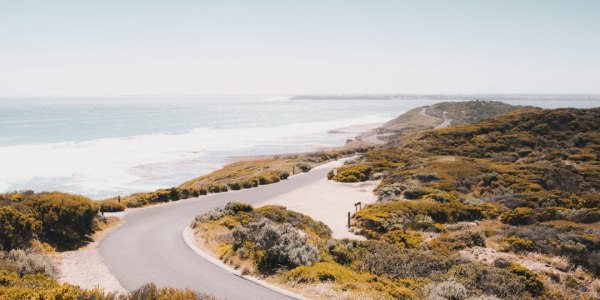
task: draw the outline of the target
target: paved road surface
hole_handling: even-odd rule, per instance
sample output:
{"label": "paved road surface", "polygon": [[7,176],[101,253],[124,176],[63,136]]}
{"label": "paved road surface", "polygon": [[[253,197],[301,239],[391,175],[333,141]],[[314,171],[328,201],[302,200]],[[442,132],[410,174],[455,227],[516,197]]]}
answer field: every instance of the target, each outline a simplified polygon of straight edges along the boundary
{"label": "paved road surface", "polygon": [[125,215],[125,223],[108,234],[100,243],[100,252],[109,269],[126,289],[133,290],[145,283],[154,282],[160,286],[171,286],[191,289],[201,292],[207,292],[221,298],[234,299],[286,299],[287,297],[230,273],[205,260],[188,248],[182,238],[182,230],[188,226],[197,214],[225,205],[227,202],[236,201],[255,204],[314,182],[324,177],[333,165],[327,164],[316,168],[307,173],[298,175],[281,182],[252,189],[216,194],[135,210]]}

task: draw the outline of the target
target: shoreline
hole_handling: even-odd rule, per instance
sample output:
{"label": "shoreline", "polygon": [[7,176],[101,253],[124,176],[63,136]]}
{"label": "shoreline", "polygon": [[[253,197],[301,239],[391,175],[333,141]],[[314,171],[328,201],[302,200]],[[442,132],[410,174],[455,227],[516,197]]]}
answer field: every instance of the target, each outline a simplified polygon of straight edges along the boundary
{"label": "shoreline", "polygon": [[[156,207],[163,205],[167,205],[174,202],[168,202],[166,203],[156,204],[135,208],[126,208],[123,212],[109,213],[105,213],[104,217],[115,217],[120,219],[116,224],[100,232],[95,238],[93,242],[81,248],[76,250],[57,253],[59,264],[60,273],[58,280],[61,282],[66,282],[87,288],[100,287],[106,291],[121,292],[127,291],[110,271],[99,251],[98,247],[104,237],[108,235],[113,230],[125,222],[125,216],[130,212],[134,210]],[[249,161],[273,158],[277,156],[294,155],[299,155],[302,153],[294,153],[292,154],[275,154],[233,157],[229,158],[228,162],[216,170],[219,170],[232,163],[242,161]],[[313,169],[318,169],[335,164],[341,165],[346,161],[353,158],[354,156],[321,163],[313,167]],[[271,204],[281,204],[289,197],[294,197],[296,190],[293,190]],[[352,234],[348,231],[345,237],[356,238],[361,238]],[[299,173],[297,174],[291,174],[290,178],[300,175],[305,173]],[[266,202],[259,205],[266,205],[269,203]],[[342,146],[333,148],[336,149],[344,147]],[[339,229],[334,232],[339,234]],[[204,175],[209,175],[212,171]],[[325,177],[324,181],[329,181]],[[306,190],[302,188],[297,190]]]}
{"label": "shoreline", "polygon": [[[31,160],[18,168],[14,161],[5,160],[7,169],[16,170],[6,175],[0,187],[5,192],[20,190],[51,191],[58,190],[74,194],[84,195],[95,200],[101,200],[115,196],[144,192],[177,185],[193,177],[207,174],[243,157],[250,160],[252,156],[278,155],[301,153],[316,151],[326,148],[343,146],[347,136],[354,138],[353,130],[342,133],[328,133],[332,130],[345,129],[349,121],[312,125],[305,129],[299,124],[287,129],[276,126],[261,128],[244,128],[226,131],[223,134],[199,131],[190,136],[178,134],[162,134],[100,139],[77,142],[67,142],[44,144],[27,144],[4,147],[0,147],[4,156],[16,158],[20,155],[32,156]],[[360,119],[350,127],[356,126],[372,128],[378,125],[379,120]]]}

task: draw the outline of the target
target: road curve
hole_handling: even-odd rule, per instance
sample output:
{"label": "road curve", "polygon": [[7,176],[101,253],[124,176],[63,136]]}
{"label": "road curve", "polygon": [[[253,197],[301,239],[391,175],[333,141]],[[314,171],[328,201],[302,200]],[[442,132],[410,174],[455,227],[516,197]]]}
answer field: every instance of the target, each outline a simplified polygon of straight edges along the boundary
{"label": "road curve", "polygon": [[100,253],[109,269],[125,289],[133,290],[145,283],[154,282],[158,285],[192,289],[196,291],[210,293],[220,298],[235,299],[287,299],[288,297],[230,273],[202,258],[187,247],[182,237],[183,229],[188,226],[197,214],[225,205],[227,202],[236,201],[256,204],[308,184],[315,182],[324,177],[331,168],[342,163],[337,161],[317,167],[309,172],[294,176],[287,180],[278,183],[245,190],[216,194],[133,210],[124,217],[124,223],[104,237],[99,246]]}

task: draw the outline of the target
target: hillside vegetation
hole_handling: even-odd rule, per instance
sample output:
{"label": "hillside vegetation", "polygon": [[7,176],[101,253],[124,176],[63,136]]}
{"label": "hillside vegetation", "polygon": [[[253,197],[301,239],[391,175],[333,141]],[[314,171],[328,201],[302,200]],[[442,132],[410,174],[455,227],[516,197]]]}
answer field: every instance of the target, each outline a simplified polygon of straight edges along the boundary
{"label": "hillside vegetation", "polygon": [[[544,285],[536,275],[517,263],[500,261],[493,265],[470,261],[452,253],[425,250],[419,246],[424,241],[417,235],[405,234],[400,231],[393,232],[382,237],[364,241],[331,239],[331,232],[327,226],[304,215],[287,210],[280,206],[267,206],[256,209],[244,203],[229,203],[225,207],[199,215],[193,223],[192,227],[201,246],[244,274],[252,274],[267,278],[288,288],[295,289],[312,298],[320,299],[339,298],[384,299],[415,299],[441,297],[436,299],[466,299],[470,296],[510,299],[526,299],[544,294]],[[466,243],[481,243],[482,239],[473,235],[465,238]]]}
{"label": "hillside vegetation", "polygon": [[71,249],[79,247],[89,241],[91,236],[101,225],[102,219],[98,215],[98,205],[91,199],[81,196],[56,192],[36,194],[32,192],[25,192],[21,193],[13,193],[0,195],[0,250],[23,249],[30,247],[35,239],[59,249]]}
{"label": "hillside vegetation", "polygon": [[28,192],[0,194],[0,300],[9,299],[51,299],[80,300],[87,299],[101,300],[166,299],[195,300],[214,299],[214,297],[187,290],[171,288],[158,288],[151,283],[131,292],[117,294],[97,289],[85,289],[66,283],[59,283],[56,279],[59,271],[50,252],[57,250],[71,250],[82,246],[91,241],[93,233],[105,227],[108,220],[98,214],[99,205],[87,197],[56,192],[38,193]]}
{"label": "hillside vegetation", "polygon": [[[472,124],[420,132],[394,138],[386,145],[372,149],[352,164],[344,166],[338,174],[348,170],[367,170],[371,173],[381,173],[385,177],[377,190],[380,201],[356,213],[354,225],[369,238],[388,241],[398,246],[467,257],[469,251],[478,251],[489,256],[468,258],[492,264],[495,257],[509,257],[532,265],[534,270],[529,272],[543,285],[536,284],[536,291],[530,290],[531,295],[593,298],[599,296],[600,252],[600,109],[559,109],[553,110],[527,109]],[[543,267],[553,260],[556,266]],[[538,268],[533,258],[543,266]]]}
{"label": "hillside vegetation", "polygon": [[[316,298],[415,299],[598,299],[600,295],[600,162],[600,109],[567,109],[545,110],[527,108],[469,124],[434,130],[423,130],[391,137],[386,144],[366,151],[358,158],[330,173],[329,179],[345,182],[365,181],[377,177],[384,178],[377,190],[379,202],[368,205],[353,216],[352,225],[367,241],[333,240],[327,230],[313,230],[321,227],[307,217],[278,207],[252,208],[246,205],[237,204],[199,216],[193,226],[202,244],[211,249],[223,260],[246,273],[260,275]],[[465,122],[476,122],[478,118],[468,117]],[[445,107],[447,118],[453,109]],[[230,209],[239,205],[245,209]]]}
{"label": "hillside vegetation", "polygon": [[485,119],[514,111],[524,107],[518,106],[514,106],[496,101],[466,101],[462,102],[442,102],[427,106],[414,108],[394,119],[387,122],[380,127],[358,137],[357,140],[365,140],[368,136],[375,135],[380,139],[387,141],[396,139],[400,136],[415,132],[431,129],[441,125],[445,120],[449,120],[449,125],[457,125],[475,123]]}
{"label": "hillside vegetation", "polygon": [[190,180],[177,187],[166,189],[160,189],[153,192],[138,193],[123,197],[107,199],[103,201],[116,209],[115,211],[129,207],[131,208],[185,199],[210,194],[251,188],[274,183],[284,180],[292,175],[309,171],[316,165],[357,153],[365,152],[367,148],[342,149],[290,155],[283,155],[245,160],[231,163],[216,171]]}

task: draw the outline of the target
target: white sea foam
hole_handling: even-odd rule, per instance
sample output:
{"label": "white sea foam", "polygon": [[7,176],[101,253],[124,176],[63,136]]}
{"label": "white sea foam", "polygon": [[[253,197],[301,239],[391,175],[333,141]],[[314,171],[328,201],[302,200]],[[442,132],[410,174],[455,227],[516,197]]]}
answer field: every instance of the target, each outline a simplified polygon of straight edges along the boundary
{"label": "white sea foam", "polygon": [[146,191],[176,185],[185,180],[218,167],[223,163],[225,158],[219,154],[232,155],[257,154],[251,149],[259,147],[263,151],[276,151],[282,148],[332,146],[350,136],[326,133],[330,130],[357,124],[375,124],[388,120],[380,115],[323,122],[301,123],[292,123],[288,125],[266,128],[231,128],[223,129],[199,128],[180,134],[159,134],[145,135],[122,138],[112,138],[78,142],[67,142],[47,144],[34,144],[0,147],[0,164],[2,168],[0,175],[0,191],[8,191],[30,189],[41,191],[57,190],[82,194],[97,198],[140,191]]}

